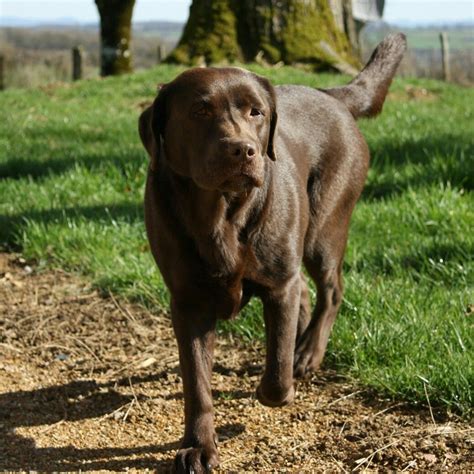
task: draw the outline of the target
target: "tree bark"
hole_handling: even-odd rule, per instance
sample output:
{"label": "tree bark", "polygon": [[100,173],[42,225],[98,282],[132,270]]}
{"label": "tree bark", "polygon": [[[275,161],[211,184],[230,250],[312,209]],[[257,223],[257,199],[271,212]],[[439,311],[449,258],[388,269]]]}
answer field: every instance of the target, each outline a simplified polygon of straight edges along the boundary
{"label": "tree bark", "polygon": [[257,55],[262,56],[268,63],[276,63],[282,61],[288,64],[297,63],[311,63],[318,69],[328,69],[334,66],[334,55],[327,55],[328,49],[334,52],[338,59],[354,65],[358,64],[346,34],[337,27],[329,0],[193,0],[190,10],[190,15],[179,44],[169,57],[169,61],[190,64],[196,64],[200,62],[211,63],[242,61],[254,61]]}
{"label": "tree bark", "polygon": [[[344,29],[346,34],[352,47],[354,53],[359,56],[360,52],[359,35],[360,30],[362,26],[357,27],[357,23],[353,17],[352,4],[352,0],[343,0],[343,7]],[[363,25],[360,22],[359,25]]]}
{"label": "tree bark", "polygon": [[135,0],[95,0],[99,12],[101,23],[100,27],[101,37],[101,76],[116,75],[131,72],[132,68],[130,43],[131,39],[131,21]]}
{"label": "tree bark", "polygon": [[178,46],[167,60],[174,62],[189,64],[196,64],[201,62],[214,63],[226,61],[233,61],[240,58],[240,50],[237,39],[235,2],[231,0],[192,0],[189,17]]}

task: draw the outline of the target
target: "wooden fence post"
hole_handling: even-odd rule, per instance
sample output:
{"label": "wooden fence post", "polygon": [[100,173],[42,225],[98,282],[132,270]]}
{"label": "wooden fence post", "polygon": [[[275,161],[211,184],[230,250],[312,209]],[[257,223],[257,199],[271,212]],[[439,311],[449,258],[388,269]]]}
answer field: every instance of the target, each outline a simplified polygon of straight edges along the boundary
{"label": "wooden fence post", "polygon": [[161,64],[162,63],[166,56],[166,49],[164,45],[159,45],[157,49],[157,64]]}
{"label": "wooden fence post", "polygon": [[83,70],[82,69],[83,50],[82,46],[78,45],[72,49],[72,80],[74,81],[82,79]]}
{"label": "wooden fence post", "polygon": [[450,58],[449,45],[448,36],[446,32],[440,33],[441,51],[442,61],[443,77],[445,81],[451,81]]}
{"label": "wooden fence post", "polygon": [[0,91],[5,89],[5,60],[3,55],[0,55]]}

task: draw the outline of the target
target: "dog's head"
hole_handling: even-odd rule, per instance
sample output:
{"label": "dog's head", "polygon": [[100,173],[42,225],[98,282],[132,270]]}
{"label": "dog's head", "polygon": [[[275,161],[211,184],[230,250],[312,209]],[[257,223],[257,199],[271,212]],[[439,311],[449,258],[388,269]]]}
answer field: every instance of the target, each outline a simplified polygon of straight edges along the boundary
{"label": "dog's head", "polygon": [[264,184],[265,159],[276,160],[273,143],[277,119],[274,89],[266,79],[244,70],[235,68],[196,68],[184,72],[171,82],[163,86],[153,104],[141,114],[139,121],[140,137],[151,158],[152,170],[161,159],[160,153],[164,153],[163,158],[171,169],[179,175],[190,178],[200,187],[207,190],[240,191]]}

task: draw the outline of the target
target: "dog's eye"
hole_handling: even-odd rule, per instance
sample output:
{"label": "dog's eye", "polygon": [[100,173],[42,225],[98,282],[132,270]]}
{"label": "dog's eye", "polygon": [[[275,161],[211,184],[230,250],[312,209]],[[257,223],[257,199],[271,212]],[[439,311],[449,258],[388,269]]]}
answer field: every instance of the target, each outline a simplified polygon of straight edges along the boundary
{"label": "dog's eye", "polygon": [[206,105],[202,105],[197,107],[196,107],[193,112],[194,116],[203,118],[204,117],[209,117],[211,114],[211,112],[208,106]]}
{"label": "dog's eye", "polygon": [[252,108],[250,112],[250,115],[253,116],[259,116],[263,115],[263,114],[260,110],[256,108]]}

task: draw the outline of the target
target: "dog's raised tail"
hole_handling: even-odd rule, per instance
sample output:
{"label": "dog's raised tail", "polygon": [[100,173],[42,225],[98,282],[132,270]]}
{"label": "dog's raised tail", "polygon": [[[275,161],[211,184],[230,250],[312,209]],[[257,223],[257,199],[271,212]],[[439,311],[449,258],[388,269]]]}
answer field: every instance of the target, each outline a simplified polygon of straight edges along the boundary
{"label": "dog's raised tail", "polygon": [[373,117],[381,112],[390,85],[400,62],[406,49],[406,39],[405,35],[401,33],[388,35],[377,47],[374,51],[370,59],[364,68],[348,85],[329,89],[324,89],[323,91],[344,103],[355,118],[366,117]]}

